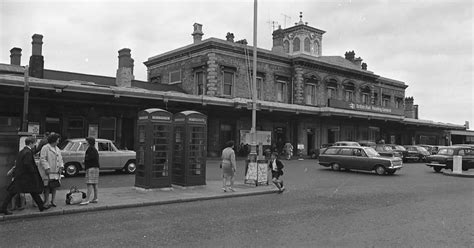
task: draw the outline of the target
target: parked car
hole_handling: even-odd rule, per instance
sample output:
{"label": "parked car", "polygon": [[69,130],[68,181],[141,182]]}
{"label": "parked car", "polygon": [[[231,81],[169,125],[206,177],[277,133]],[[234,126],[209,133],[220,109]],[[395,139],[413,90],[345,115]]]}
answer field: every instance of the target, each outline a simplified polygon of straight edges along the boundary
{"label": "parked car", "polygon": [[408,153],[406,157],[405,156],[406,161],[425,162],[427,156],[431,155],[426,149],[420,146],[416,145],[407,145],[405,147]]}
{"label": "parked car", "polygon": [[364,140],[359,140],[361,141],[356,142],[360,144],[360,146],[370,147],[374,148],[376,145],[376,143],[372,141]]}
{"label": "parked car", "polygon": [[352,170],[365,170],[369,171],[374,170],[378,175],[389,174],[394,174],[395,172],[403,167],[402,159],[398,157],[383,157],[371,147],[353,146],[332,146],[325,150],[319,157],[319,163],[321,166],[330,167],[336,171],[340,170],[342,168]]}
{"label": "parked car", "polygon": [[387,144],[376,144],[375,147],[373,147],[381,156],[394,157],[398,157],[402,159],[402,153],[393,150],[391,145]]}
{"label": "parked car", "polygon": [[438,146],[430,145],[422,144],[418,145],[421,146],[425,148],[429,153],[433,155],[434,154],[436,154],[439,148]]}
{"label": "parked car", "polygon": [[402,158],[403,162],[407,162],[408,152],[404,146],[395,144],[386,144],[392,147],[392,151],[393,150],[400,153],[402,156]]}
{"label": "parked car", "polygon": [[[128,173],[134,173],[136,169],[136,151],[120,150],[116,148],[112,141],[104,139],[96,139],[96,147],[99,153],[99,161],[101,170],[103,169],[107,170],[111,169],[116,170],[122,170]],[[65,176],[74,176],[84,169],[83,163],[86,150],[88,146],[87,142],[83,137],[78,139],[69,139],[61,152],[63,158],[65,169]]]}
{"label": "parked car", "polygon": [[453,156],[462,156],[462,170],[466,171],[466,170],[474,168],[474,148],[463,146],[451,146],[449,147],[444,147],[440,148],[437,154],[428,156],[427,159],[427,166],[432,167],[435,172],[439,172],[443,169],[449,169],[453,170]]}

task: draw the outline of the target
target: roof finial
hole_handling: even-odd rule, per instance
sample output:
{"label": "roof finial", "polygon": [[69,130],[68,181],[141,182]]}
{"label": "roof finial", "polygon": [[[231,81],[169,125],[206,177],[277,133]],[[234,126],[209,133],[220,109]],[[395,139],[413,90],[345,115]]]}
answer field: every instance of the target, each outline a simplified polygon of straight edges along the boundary
{"label": "roof finial", "polygon": [[298,25],[304,25],[304,21],[303,23],[302,18],[303,16],[301,11],[299,16],[300,20],[300,22],[299,20]]}

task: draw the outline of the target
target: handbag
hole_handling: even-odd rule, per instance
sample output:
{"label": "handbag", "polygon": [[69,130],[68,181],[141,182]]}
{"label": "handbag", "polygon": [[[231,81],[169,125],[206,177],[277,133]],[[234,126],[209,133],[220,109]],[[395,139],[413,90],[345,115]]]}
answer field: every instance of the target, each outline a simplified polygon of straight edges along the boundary
{"label": "handbag", "polygon": [[67,205],[73,205],[78,204],[82,202],[83,201],[81,200],[86,198],[86,193],[78,190],[76,186],[72,186],[70,189],[69,193],[66,194],[66,200],[65,200]]}
{"label": "handbag", "polygon": [[51,188],[59,188],[61,185],[60,181],[57,179],[50,179],[48,183],[48,187]]}

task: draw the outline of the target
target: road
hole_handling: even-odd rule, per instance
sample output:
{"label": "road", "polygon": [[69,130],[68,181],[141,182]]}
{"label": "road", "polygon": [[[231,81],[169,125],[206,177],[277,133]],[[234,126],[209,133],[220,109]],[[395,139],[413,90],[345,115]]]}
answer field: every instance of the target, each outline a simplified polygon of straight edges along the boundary
{"label": "road", "polygon": [[[1,247],[211,247],[474,247],[474,204],[474,179],[468,178],[450,177],[435,173],[423,164],[408,164],[394,176],[378,176],[373,173],[357,172],[335,172],[317,165],[315,160],[285,161],[285,179],[287,191],[283,193],[248,197],[222,199],[137,208],[55,216],[5,222],[0,224]],[[117,175],[127,177],[134,175]]]}

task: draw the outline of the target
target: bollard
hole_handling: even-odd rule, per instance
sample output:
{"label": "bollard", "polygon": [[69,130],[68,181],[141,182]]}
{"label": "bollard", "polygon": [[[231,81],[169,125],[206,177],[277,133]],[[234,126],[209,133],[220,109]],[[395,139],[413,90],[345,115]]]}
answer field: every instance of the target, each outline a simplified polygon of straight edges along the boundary
{"label": "bollard", "polygon": [[453,173],[461,174],[462,172],[462,156],[453,156]]}

